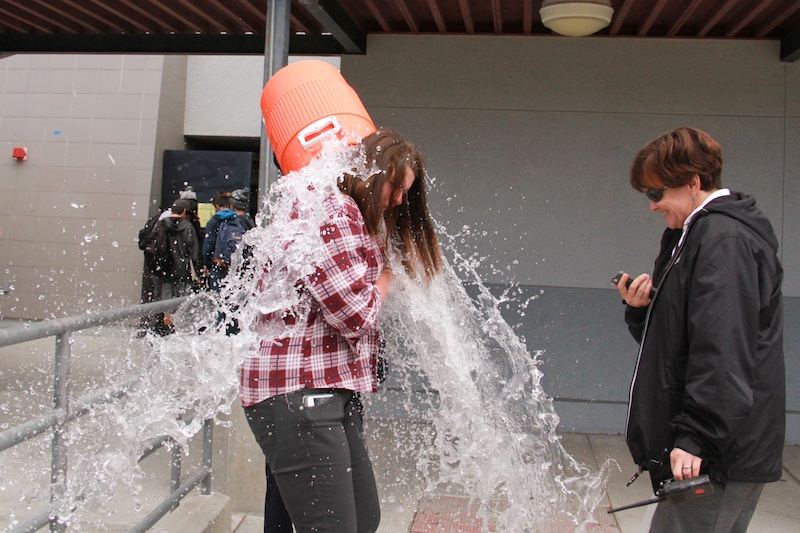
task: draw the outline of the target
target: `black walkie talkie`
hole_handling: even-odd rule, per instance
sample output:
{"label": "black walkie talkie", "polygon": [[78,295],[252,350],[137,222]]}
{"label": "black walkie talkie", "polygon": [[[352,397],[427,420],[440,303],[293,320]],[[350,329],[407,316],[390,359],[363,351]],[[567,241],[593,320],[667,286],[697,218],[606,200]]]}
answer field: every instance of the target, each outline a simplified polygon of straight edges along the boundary
{"label": "black walkie talkie", "polygon": [[681,481],[669,480],[663,483],[661,488],[656,493],[656,497],[608,510],[607,513],[613,513],[624,510],[652,504],[668,499],[675,503],[681,503],[688,500],[714,493],[714,488],[708,475],[702,475],[695,478],[686,479]]}

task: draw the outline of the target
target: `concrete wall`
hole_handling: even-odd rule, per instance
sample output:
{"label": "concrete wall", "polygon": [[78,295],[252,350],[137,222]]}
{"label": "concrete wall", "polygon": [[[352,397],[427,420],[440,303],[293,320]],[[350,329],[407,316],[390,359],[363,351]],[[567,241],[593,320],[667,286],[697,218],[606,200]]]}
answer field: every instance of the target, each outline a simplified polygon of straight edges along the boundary
{"label": "concrete wall", "polygon": [[676,126],[690,125],[705,129],[721,142],[726,163],[722,178],[728,187],[753,193],[780,236],[785,273],[789,442],[800,442],[800,394],[794,384],[800,379],[798,298],[800,291],[800,216],[793,206],[799,198],[800,158],[800,64],[780,63],[778,42],[611,39],[542,39],[439,36],[376,36],[369,39],[367,56],[344,56],[341,71],[358,92],[376,123],[401,130],[426,153],[435,188],[430,200],[435,217],[462,243],[460,252],[486,258],[479,269],[485,282],[499,284],[515,281],[523,285],[520,301],[538,295],[522,317],[514,309],[506,313],[509,323],[516,324],[531,351],[543,350],[543,388],[554,397],[564,430],[623,432],[626,398],[637,350],[624,325],[619,297],[608,282],[620,268],[633,273],[650,272],[663,226],[661,216],[648,212],[648,202],[628,185],[628,172],[633,156],[647,141]]}
{"label": "concrete wall", "polygon": [[[182,141],[185,59],[156,56],[89,55],[17,55],[0,59],[0,144],[6,148],[0,159],[0,193],[4,206],[4,215],[0,220],[0,281],[14,286],[13,293],[0,296],[0,316],[38,319],[80,313],[93,308],[117,306],[139,301],[142,257],[134,239],[146,219],[151,202],[157,150]],[[13,146],[28,147],[27,161],[12,160]]]}
{"label": "concrete wall", "polygon": [[[186,90],[186,108],[184,130],[186,136],[213,137],[223,136],[260,138],[262,118],[260,108],[260,99],[264,84],[264,58],[259,56],[190,56],[188,62],[188,84]],[[327,62],[339,68],[340,64],[339,57],[294,57],[289,57],[289,64],[299,60],[313,59]]]}
{"label": "concrete wall", "polygon": [[191,56],[188,60],[187,76],[190,81],[186,89],[186,108],[184,130],[186,135],[208,136],[260,137],[261,117],[259,109],[260,96],[264,83],[264,58],[257,56]]}

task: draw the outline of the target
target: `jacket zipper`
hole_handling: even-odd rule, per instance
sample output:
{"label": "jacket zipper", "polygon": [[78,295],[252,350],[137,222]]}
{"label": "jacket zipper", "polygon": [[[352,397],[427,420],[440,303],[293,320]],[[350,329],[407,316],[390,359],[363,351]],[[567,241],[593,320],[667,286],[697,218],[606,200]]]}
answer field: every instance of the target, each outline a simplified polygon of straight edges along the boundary
{"label": "jacket zipper", "polygon": [[[655,300],[661,291],[665,280],[671,269],[678,260],[692,227],[691,223],[682,240],[672,256],[657,287],[647,311],[643,328],[642,336],[638,352],[636,365],[629,392],[629,399],[626,417],[625,434],[626,440],[629,425],[634,385],[635,385],[644,345],[649,325],[649,321]],[[639,476],[635,476],[632,481]]]}

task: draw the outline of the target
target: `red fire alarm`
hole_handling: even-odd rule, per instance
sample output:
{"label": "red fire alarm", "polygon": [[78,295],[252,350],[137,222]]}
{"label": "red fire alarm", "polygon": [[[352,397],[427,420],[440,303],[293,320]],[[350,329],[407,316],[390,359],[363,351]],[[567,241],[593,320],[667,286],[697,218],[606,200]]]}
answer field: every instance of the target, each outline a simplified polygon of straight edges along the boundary
{"label": "red fire alarm", "polygon": [[14,147],[13,150],[13,158],[17,160],[23,161],[27,159],[27,156],[28,152],[26,147]]}

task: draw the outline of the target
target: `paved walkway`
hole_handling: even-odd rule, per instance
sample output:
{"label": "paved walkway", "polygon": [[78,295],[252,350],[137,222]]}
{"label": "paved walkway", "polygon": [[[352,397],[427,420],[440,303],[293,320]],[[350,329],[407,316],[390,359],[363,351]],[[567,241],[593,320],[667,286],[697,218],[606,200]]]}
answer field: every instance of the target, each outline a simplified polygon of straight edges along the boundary
{"label": "paved walkway", "polygon": [[[622,469],[613,473],[608,487],[605,508],[624,505],[652,497],[648,480],[643,477],[628,488],[626,484],[635,468],[630,459],[622,436],[575,434],[563,434],[564,447],[576,458],[587,465],[599,465],[608,458],[614,458]],[[800,446],[786,446],[784,454],[784,475],[780,481],[766,486],[749,529],[749,533],[785,532],[800,532]],[[414,518],[421,495],[416,487],[410,486],[404,494],[382,494],[382,521],[377,533],[466,533],[477,529],[428,529],[416,528]],[[626,533],[646,533],[655,505],[618,512],[613,515],[606,515],[603,509],[598,512],[599,524],[590,527],[589,531],[595,533],[614,531]],[[238,533],[262,533],[264,520],[260,517],[236,514],[233,518],[233,532]],[[387,464],[379,453],[374,459],[378,479],[393,476],[396,469],[403,465]]]}
{"label": "paved walkway", "polygon": [[[589,531],[596,533],[608,531],[617,531],[625,533],[646,533],[655,506],[651,505],[607,515],[604,510],[612,506],[620,506],[652,497],[648,480],[643,478],[629,487],[624,486],[635,470],[623,438],[617,435],[564,434],[563,439],[565,447],[575,458],[588,465],[599,465],[610,457],[618,462],[622,470],[613,473],[607,491],[607,498],[604,509],[598,510],[598,524],[590,526]],[[800,446],[787,446],[784,451],[784,474],[782,480],[767,485],[761,498],[750,526],[749,533],[756,533],[800,531]],[[420,497],[417,487],[408,486],[406,494],[382,494],[383,503],[381,507],[383,515],[378,533],[466,533],[479,530],[466,527],[461,529],[455,528],[428,529],[415,514]],[[262,533],[264,520],[258,516],[234,514],[232,531],[236,533]],[[376,456],[375,467],[379,479],[394,476],[393,472],[402,465],[384,463],[382,456]]]}

